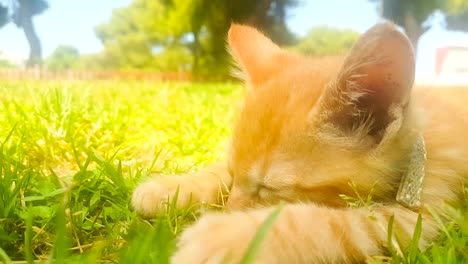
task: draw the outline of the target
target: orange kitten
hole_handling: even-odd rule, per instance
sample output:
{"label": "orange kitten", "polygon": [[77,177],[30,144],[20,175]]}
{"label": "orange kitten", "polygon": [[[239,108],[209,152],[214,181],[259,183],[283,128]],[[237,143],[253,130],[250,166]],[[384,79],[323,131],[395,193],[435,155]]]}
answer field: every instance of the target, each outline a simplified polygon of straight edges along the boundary
{"label": "orange kitten", "polygon": [[[387,241],[387,227],[390,216],[395,215],[395,235],[406,244],[410,241],[419,212],[423,217],[423,234],[420,243],[421,248],[438,234],[427,208],[441,209],[446,202],[459,202],[462,198],[463,185],[468,175],[468,108],[462,104],[468,101],[468,90],[443,88],[412,90],[415,66],[413,49],[408,39],[390,23],[376,25],[363,35],[343,62],[328,60],[318,61],[293,55],[281,49],[256,30],[246,26],[232,25],[228,35],[229,47],[242,72],[250,89],[233,134],[228,162],[194,174],[154,179],[139,186],[132,197],[135,211],[150,218],[160,212],[164,201],[180,186],[179,205],[184,206],[191,200],[196,202],[219,203],[221,195],[229,193],[227,204],[230,213],[211,213],[203,217],[182,235],[178,250],[172,259],[174,263],[238,263],[258,228],[279,201],[287,202],[263,243],[255,263],[349,263],[362,262],[369,256],[383,254]],[[376,203],[370,207],[349,208],[340,195],[354,196],[352,185],[364,196],[371,195]]]}

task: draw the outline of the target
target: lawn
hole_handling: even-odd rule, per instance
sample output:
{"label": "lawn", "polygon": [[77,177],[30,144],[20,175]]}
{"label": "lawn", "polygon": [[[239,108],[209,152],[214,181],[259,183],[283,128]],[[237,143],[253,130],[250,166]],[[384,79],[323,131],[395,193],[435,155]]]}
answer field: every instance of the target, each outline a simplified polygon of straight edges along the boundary
{"label": "lawn", "polygon": [[174,236],[179,233],[183,224],[194,219],[190,211],[173,211],[151,222],[139,220],[131,210],[129,203],[132,190],[136,184],[153,174],[171,174],[189,171],[222,157],[236,109],[242,99],[243,89],[237,84],[146,83],[142,82],[60,82],[50,81],[28,82],[0,82],[0,148],[0,260],[48,259],[51,255],[60,259],[94,262],[98,259],[135,263],[146,261],[163,264],[174,247]]}
{"label": "lawn", "polygon": [[[165,83],[126,81],[119,82],[105,81],[0,81],[0,261],[26,261],[55,259],[57,263],[92,263],[103,262],[134,263],[166,263],[175,246],[177,236],[185,226],[198,218],[194,208],[176,209],[170,206],[167,213],[149,221],[138,218],[129,206],[131,193],[136,184],[155,174],[174,174],[190,171],[223,157],[231,126],[245,91],[240,84],[222,83],[197,84],[185,83]],[[393,253],[394,262],[418,263],[443,261],[449,263],[468,263],[466,210],[454,209],[451,223],[445,225],[442,238],[423,255],[411,248],[402,258]],[[390,260],[383,257],[368,261],[374,263],[386,262]]]}

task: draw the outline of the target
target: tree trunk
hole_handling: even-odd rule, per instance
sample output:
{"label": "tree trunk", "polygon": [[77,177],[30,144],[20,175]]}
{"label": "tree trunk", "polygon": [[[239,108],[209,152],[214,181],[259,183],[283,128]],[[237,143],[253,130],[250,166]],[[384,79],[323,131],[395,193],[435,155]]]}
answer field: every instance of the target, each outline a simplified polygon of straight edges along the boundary
{"label": "tree trunk", "polygon": [[193,74],[196,75],[199,73],[199,61],[201,53],[201,47],[199,37],[199,30],[192,32],[194,39],[192,47],[193,60],[192,71]]}
{"label": "tree trunk", "polygon": [[32,13],[30,4],[26,1],[20,1],[20,9],[19,13],[20,17],[20,26],[22,27],[30,47],[30,51],[29,58],[27,62],[27,67],[41,66],[42,60],[42,53],[41,44],[38,36],[35,30],[32,18]]}
{"label": "tree trunk", "polygon": [[[418,42],[420,36],[426,32],[430,28],[422,25],[427,16],[418,16],[411,10],[412,1],[404,0],[380,0],[380,16],[384,18],[392,21],[405,29],[405,32],[410,40],[415,50],[417,50]],[[430,12],[426,15],[428,15],[432,12]]]}
{"label": "tree trunk", "polygon": [[251,15],[246,18],[246,24],[249,25],[254,26],[258,28],[263,29],[268,25],[268,11],[270,8],[272,1],[273,0],[259,0],[256,5],[255,7],[255,11],[251,13]]}
{"label": "tree trunk", "polygon": [[427,29],[424,29],[421,24],[419,24],[413,16],[406,14],[404,24],[405,31],[413,46],[415,51],[417,50],[418,41],[420,37]]}

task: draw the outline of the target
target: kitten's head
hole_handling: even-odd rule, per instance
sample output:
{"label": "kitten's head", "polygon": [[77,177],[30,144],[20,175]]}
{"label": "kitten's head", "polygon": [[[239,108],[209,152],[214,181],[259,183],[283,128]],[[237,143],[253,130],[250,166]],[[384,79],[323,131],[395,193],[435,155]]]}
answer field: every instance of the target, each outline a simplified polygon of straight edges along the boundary
{"label": "kitten's head", "polygon": [[[310,200],[331,205],[341,205],[338,194],[349,193],[349,183],[353,182],[367,192],[380,176],[384,177],[391,169],[392,162],[398,160],[399,140],[404,129],[410,93],[414,78],[414,54],[409,40],[390,23],[376,25],[363,35],[343,61],[335,58],[311,59],[291,54],[277,46],[253,28],[232,24],[228,36],[229,48],[249,88],[247,98],[234,131],[229,156],[229,166],[234,180],[228,206],[234,208],[275,203],[280,200],[293,201]],[[391,183],[382,182],[382,189]]]}

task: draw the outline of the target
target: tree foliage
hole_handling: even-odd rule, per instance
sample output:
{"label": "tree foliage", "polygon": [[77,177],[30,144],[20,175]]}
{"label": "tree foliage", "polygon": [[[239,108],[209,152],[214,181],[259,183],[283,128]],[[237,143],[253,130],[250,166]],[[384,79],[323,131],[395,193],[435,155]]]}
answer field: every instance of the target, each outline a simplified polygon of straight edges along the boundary
{"label": "tree foliage", "polygon": [[448,29],[457,30],[468,31],[468,0],[448,0],[447,9],[447,15],[446,19]]}
{"label": "tree foliage", "polygon": [[13,64],[9,61],[2,58],[0,58],[0,69],[7,69],[16,68],[16,65]]}
{"label": "tree foliage", "polygon": [[1,5],[1,2],[0,4],[0,27],[2,27],[6,24],[8,23],[9,19],[9,8],[5,6]]}
{"label": "tree foliage", "polygon": [[127,7],[115,10],[110,21],[99,25],[95,30],[97,35],[105,46],[105,50],[98,60],[101,66],[108,68],[151,69],[184,70],[192,70],[197,73],[202,73],[206,71],[222,73],[226,70],[228,63],[225,45],[226,33],[232,21],[236,22],[254,25],[273,38],[276,42],[286,44],[291,42],[294,38],[287,28],[285,22],[288,8],[297,4],[298,0],[263,0],[259,1],[241,0],[135,0]]}
{"label": "tree foliage", "polygon": [[72,46],[64,45],[59,45],[55,50],[45,61],[47,68],[51,70],[66,70],[74,68],[78,65],[80,58],[79,50]]}
{"label": "tree foliage", "polygon": [[323,56],[326,55],[338,55],[346,53],[353,45],[356,42],[360,35],[358,32],[348,29],[339,29],[323,26],[314,28],[303,38],[299,40],[298,44],[292,47],[291,49],[305,55]]}

